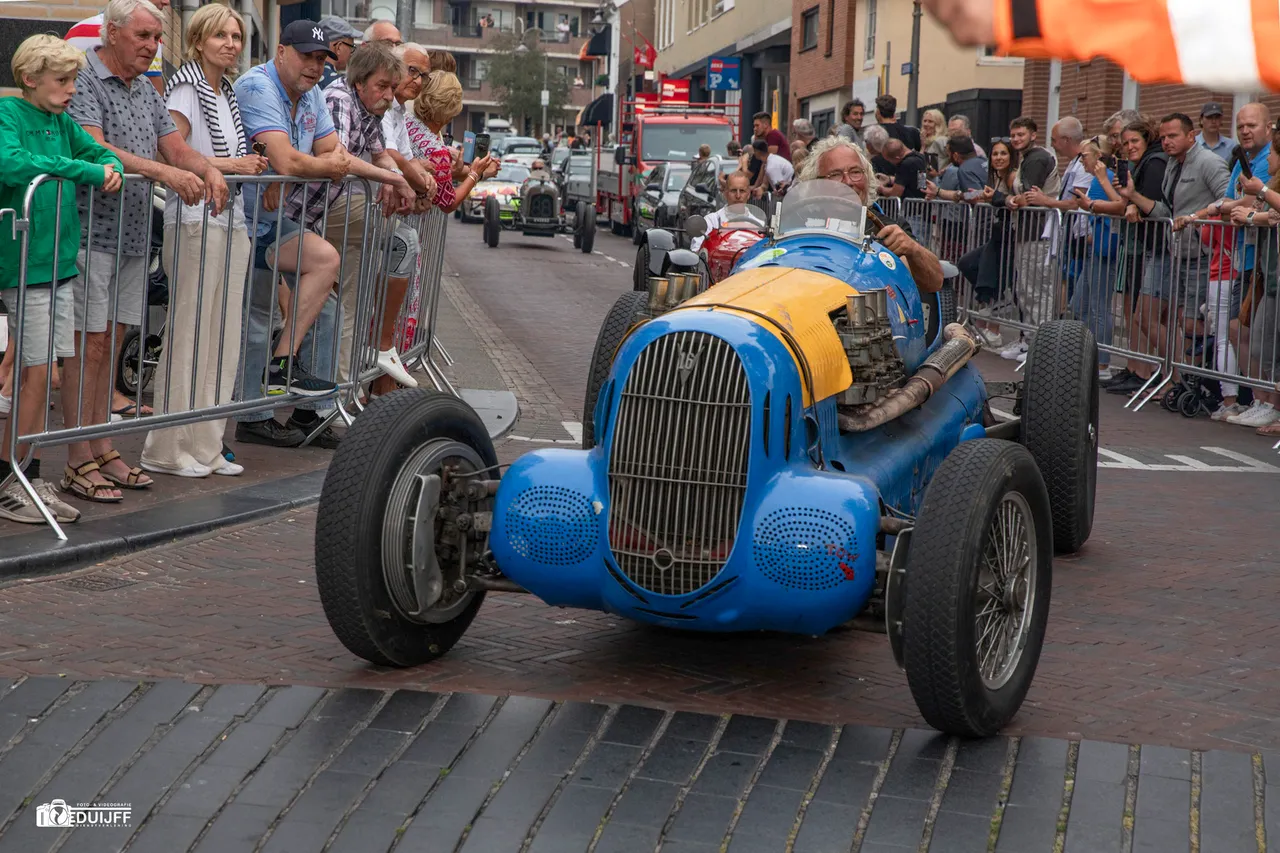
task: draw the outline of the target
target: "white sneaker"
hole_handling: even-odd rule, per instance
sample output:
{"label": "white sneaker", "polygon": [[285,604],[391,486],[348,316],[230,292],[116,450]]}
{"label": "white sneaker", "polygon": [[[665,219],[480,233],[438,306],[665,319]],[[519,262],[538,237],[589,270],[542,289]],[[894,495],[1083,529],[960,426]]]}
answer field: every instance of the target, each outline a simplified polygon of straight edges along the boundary
{"label": "white sneaker", "polygon": [[394,347],[385,351],[378,351],[377,366],[385,373],[401,385],[410,388],[418,388],[418,383],[405,369]]}
{"label": "white sneaker", "polygon": [[242,465],[232,462],[224,460],[224,464],[212,469],[213,474],[225,476],[240,476],[245,470]]}
{"label": "white sneaker", "polygon": [[81,514],[79,510],[62,500],[51,484],[41,479],[36,479],[31,483],[39,496],[59,523],[73,523],[79,520]]}
{"label": "white sneaker", "polygon": [[31,524],[44,524],[44,518],[38,509],[22,487],[16,480],[0,493],[0,518],[20,523]]}
{"label": "white sneaker", "polygon": [[181,467],[170,467],[157,465],[141,459],[140,465],[143,469],[151,473],[166,474],[186,478],[204,478],[212,474],[212,469],[207,466],[193,462]]}
{"label": "white sneaker", "polygon": [[1006,360],[1019,360],[1020,356],[1024,358],[1029,349],[1028,344],[1020,340],[1014,342],[1000,351],[1000,357]]}
{"label": "white sneaker", "polygon": [[1227,418],[1228,423],[1255,428],[1266,426],[1280,420],[1280,412],[1277,412],[1272,404],[1255,401],[1253,405],[1243,413]]}
{"label": "white sneaker", "polygon": [[1100,367],[1098,371],[1098,377],[1100,381],[1105,381],[1111,379],[1114,375],[1113,369],[1108,366]]}
{"label": "white sneaker", "polygon": [[1210,415],[1212,421],[1219,422],[1227,421],[1232,417],[1240,414],[1246,411],[1245,407],[1237,403],[1229,405],[1220,404],[1217,410]]}
{"label": "white sneaker", "polygon": [[1003,337],[1000,333],[994,332],[986,328],[978,327],[977,330],[979,338],[985,348],[991,350],[999,350],[1004,346],[1003,341]]}

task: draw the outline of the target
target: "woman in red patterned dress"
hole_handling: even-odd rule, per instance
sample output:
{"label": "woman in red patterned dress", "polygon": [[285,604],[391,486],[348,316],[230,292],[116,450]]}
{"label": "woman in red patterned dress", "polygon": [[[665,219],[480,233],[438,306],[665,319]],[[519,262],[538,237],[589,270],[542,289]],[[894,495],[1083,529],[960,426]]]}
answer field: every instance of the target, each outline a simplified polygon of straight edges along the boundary
{"label": "woman in red patterned dress", "polygon": [[455,186],[452,177],[454,159],[452,150],[443,142],[439,132],[460,113],[462,108],[462,88],[455,74],[444,71],[436,71],[429,74],[414,104],[413,113],[406,118],[409,136],[418,157],[429,162],[438,186],[434,204],[445,213],[452,213],[467,197],[479,181],[496,173],[499,165],[488,156],[475,160],[461,183]]}

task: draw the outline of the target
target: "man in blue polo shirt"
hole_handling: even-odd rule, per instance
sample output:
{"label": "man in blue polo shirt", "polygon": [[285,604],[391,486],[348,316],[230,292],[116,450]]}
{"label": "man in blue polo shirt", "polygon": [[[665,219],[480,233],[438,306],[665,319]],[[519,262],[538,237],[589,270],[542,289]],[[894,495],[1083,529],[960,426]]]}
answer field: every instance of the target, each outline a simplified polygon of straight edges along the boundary
{"label": "man in blue polo shirt", "polygon": [[[339,251],[317,234],[305,232],[300,223],[280,215],[282,184],[247,184],[242,195],[253,241],[255,269],[275,272],[268,287],[253,281],[248,298],[246,355],[242,369],[241,400],[284,394],[326,398],[334,393],[333,371],[335,301],[330,297],[340,269]],[[336,135],[331,115],[317,85],[324,73],[325,57],[332,57],[324,30],[312,21],[298,20],[283,28],[274,60],[247,71],[234,85],[246,136],[251,145],[263,147],[271,166],[267,174],[339,181],[348,174],[351,159]],[[300,445],[320,420],[317,411],[332,407],[331,399],[300,403],[283,426],[267,412],[239,415],[236,440],[285,448]],[[274,345],[270,343],[276,284],[281,275],[294,290],[296,305]],[[316,446],[335,447],[338,439],[327,427],[310,441]],[[310,371],[299,362],[299,355],[309,363]]]}

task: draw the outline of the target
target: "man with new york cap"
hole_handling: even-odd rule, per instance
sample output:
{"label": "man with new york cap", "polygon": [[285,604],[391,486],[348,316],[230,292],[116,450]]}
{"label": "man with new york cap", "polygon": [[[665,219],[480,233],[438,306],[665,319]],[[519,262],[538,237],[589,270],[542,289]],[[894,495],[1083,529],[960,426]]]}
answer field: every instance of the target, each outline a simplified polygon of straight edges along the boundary
{"label": "man with new york cap", "polygon": [[357,43],[363,34],[344,19],[335,15],[329,15],[321,18],[317,23],[323,28],[330,49],[336,58],[327,58],[323,77],[318,85],[321,90],[325,89],[344,72]]}
{"label": "man with new york cap", "polygon": [[1222,106],[1214,101],[1204,104],[1200,116],[1201,133],[1197,135],[1195,140],[1196,144],[1216,154],[1224,160],[1229,160],[1234,146],[1232,139],[1221,134],[1221,130],[1224,113]]}

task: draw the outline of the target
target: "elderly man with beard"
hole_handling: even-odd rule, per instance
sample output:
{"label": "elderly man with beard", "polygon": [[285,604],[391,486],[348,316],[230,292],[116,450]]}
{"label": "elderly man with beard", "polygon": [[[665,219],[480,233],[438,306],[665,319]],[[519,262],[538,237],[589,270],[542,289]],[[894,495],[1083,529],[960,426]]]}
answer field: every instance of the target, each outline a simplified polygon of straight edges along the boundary
{"label": "elderly man with beard", "polygon": [[[380,274],[365,276],[366,270],[381,270],[385,238],[390,240],[389,276],[393,279],[407,279],[417,261],[418,245],[417,235],[403,223],[388,227],[365,218],[370,207],[366,194],[366,182],[381,184],[377,197],[385,217],[412,212],[419,195],[427,199],[434,193],[434,184],[428,184],[419,167],[410,166],[419,189],[413,188],[386,146],[381,120],[394,101],[394,94],[406,73],[404,63],[397,57],[394,48],[379,40],[364,45],[353,55],[345,77],[329,86],[324,96],[340,144],[352,155],[350,173],[367,180],[294,189],[286,209],[286,215],[320,234],[344,254],[338,289],[342,315],[338,372],[339,382],[358,379],[351,366],[362,278],[370,289],[382,283]],[[403,367],[393,347],[378,353],[378,367],[402,385],[413,387],[417,384]],[[367,264],[361,254],[367,236],[377,260]],[[361,339],[366,333],[367,323],[360,324]]]}

